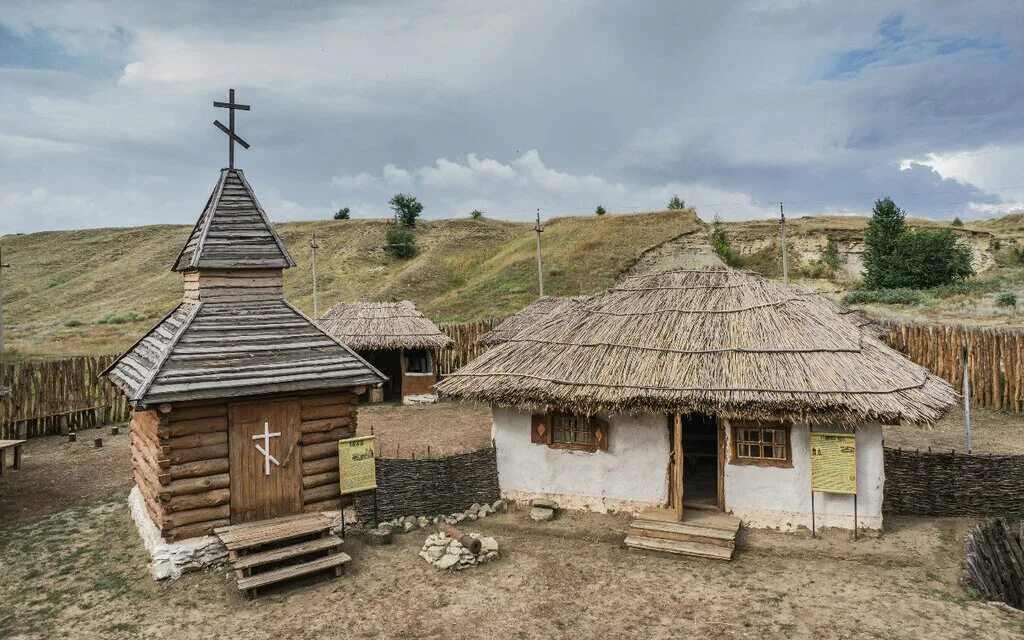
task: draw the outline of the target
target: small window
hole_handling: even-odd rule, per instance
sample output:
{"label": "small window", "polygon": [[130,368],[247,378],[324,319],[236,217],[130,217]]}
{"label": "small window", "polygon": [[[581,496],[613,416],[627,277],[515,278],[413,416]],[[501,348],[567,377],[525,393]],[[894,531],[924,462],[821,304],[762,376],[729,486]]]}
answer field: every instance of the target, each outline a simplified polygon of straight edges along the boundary
{"label": "small window", "polygon": [[595,416],[583,416],[560,413],[550,413],[548,414],[535,414],[532,418],[531,442],[546,444],[553,448],[571,449],[586,451],[608,450],[609,440],[609,423]]}
{"label": "small window", "polygon": [[432,372],[430,355],[428,351],[424,350],[410,350],[406,352],[406,372],[417,374],[428,374]]}
{"label": "small window", "polygon": [[734,462],[740,464],[761,464],[773,466],[791,466],[790,427],[781,425],[742,424],[734,426],[733,432],[734,448]]}

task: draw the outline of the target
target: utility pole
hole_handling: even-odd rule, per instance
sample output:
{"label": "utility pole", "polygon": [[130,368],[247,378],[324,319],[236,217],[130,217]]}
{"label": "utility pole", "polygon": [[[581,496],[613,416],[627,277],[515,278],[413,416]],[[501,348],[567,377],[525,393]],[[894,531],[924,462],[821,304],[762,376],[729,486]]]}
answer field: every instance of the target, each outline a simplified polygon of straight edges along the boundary
{"label": "utility pole", "polygon": [[316,233],[314,229],[309,245],[311,249],[312,257],[312,284],[313,306],[313,316],[314,320],[319,319],[318,308],[317,274],[316,256],[319,245],[316,237]]}
{"label": "utility pole", "polygon": [[9,268],[10,264],[3,262],[2,255],[2,249],[0,249],[0,355],[3,351],[3,297],[2,274],[3,268]]}
{"label": "utility pole", "polygon": [[784,284],[788,285],[788,265],[787,254],[786,231],[784,210],[782,201],[780,204],[780,219],[781,231],[782,253],[782,260],[783,280]]}
{"label": "utility pole", "polygon": [[543,275],[542,268],[541,237],[543,230],[540,219],[539,207],[536,216],[536,227],[535,225],[536,239],[537,265],[539,284],[539,296],[544,297]]}

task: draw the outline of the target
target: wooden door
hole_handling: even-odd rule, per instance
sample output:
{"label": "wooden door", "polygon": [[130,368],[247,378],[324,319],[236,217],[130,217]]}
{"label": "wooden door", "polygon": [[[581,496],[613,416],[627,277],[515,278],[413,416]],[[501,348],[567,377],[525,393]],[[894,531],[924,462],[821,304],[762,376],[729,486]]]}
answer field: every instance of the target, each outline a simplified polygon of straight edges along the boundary
{"label": "wooden door", "polygon": [[302,513],[302,487],[300,437],[300,404],[298,400],[282,400],[231,404],[229,412],[230,490],[231,520],[232,524]]}

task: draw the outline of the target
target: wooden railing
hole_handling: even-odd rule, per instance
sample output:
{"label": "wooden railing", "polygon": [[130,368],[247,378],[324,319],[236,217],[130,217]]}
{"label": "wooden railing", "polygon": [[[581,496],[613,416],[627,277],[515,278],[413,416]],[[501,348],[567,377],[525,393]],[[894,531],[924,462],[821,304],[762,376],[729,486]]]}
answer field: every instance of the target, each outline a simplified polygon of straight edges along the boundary
{"label": "wooden railing", "polygon": [[91,426],[128,419],[129,409],[123,394],[99,374],[113,360],[114,356],[82,356],[61,359],[27,360],[0,363],[0,384],[9,387],[8,396],[0,401],[0,438],[29,437],[56,434],[68,427]]}

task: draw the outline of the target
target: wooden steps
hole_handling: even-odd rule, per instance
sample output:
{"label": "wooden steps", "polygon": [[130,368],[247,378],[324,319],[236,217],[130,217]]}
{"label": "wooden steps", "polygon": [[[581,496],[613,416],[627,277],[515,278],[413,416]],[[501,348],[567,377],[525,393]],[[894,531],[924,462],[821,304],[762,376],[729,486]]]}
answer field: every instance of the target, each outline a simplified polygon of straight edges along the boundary
{"label": "wooden steps", "polygon": [[673,515],[660,511],[644,513],[630,524],[625,543],[630,548],[688,556],[726,560],[731,560],[735,547],[735,540],[740,524],[740,519],[716,512],[699,512],[687,511],[683,522],[675,521]]}
{"label": "wooden steps", "polygon": [[341,575],[351,558],[341,550],[343,540],[330,532],[330,520],[321,514],[313,513],[286,517],[218,528],[213,531],[229,551],[228,558],[235,571],[238,588],[251,598],[257,596],[257,589],[302,576],[333,569],[336,575]]}

